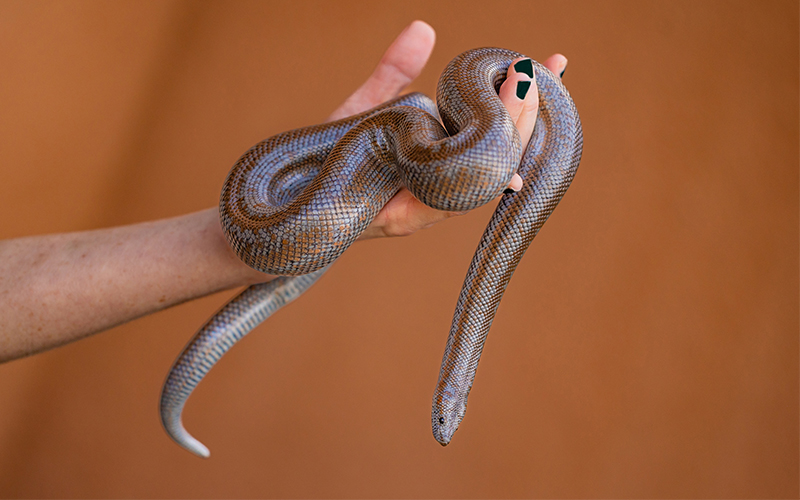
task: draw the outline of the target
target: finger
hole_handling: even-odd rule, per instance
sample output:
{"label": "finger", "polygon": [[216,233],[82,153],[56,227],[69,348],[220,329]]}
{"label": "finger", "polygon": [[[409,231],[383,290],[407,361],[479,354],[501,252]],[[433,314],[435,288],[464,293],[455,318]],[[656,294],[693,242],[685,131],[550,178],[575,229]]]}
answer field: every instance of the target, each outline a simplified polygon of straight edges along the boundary
{"label": "finger", "polygon": [[361,90],[378,104],[397,95],[420,74],[431,54],[435,43],[435,32],[431,26],[424,22],[418,20],[411,23],[396,39],[386,52],[370,78]]}
{"label": "finger", "polygon": [[[535,79],[535,69],[530,58],[520,58],[513,61],[508,70],[507,79],[500,88],[499,97],[508,110],[520,134],[521,143],[526,147],[530,139],[537,118],[538,106],[538,91]],[[522,180],[520,176],[515,174],[506,190],[517,191],[522,188]]]}
{"label": "finger", "polygon": [[387,50],[376,68],[366,82],[347,99],[344,104],[331,115],[329,120],[334,120],[364,111],[398,95],[412,81],[419,75],[427,62],[432,52],[435,41],[435,32],[431,26],[418,20],[411,23],[395,40]]}
{"label": "finger", "polygon": [[547,59],[543,64],[547,68],[562,79],[565,72],[568,62],[567,58],[561,54],[554,54]]}
{"label": "finger", "polygon": [[510,182],[506,191],[505,192],[509,190],[513,192],[517,192],[521,189],[523,185],[523,181],[520,175],[515,173],[512,178]]}
{"label": "finger", "polygon": [[[500,97],[509,109],[520,133],[522,143],[528,145],[538,113],[538,92],[537,90],[535,102],[531,96],[526,95],[523,103],[516,102],[507,95],[511,93],[510,88],[504,90],[507,98],[503,99],[504,93],[503,87],[501,87]],[[542,64],[559,77],[563,77],[568,61],[562,54],[553,54]],[[523,185],[522,178],[516,173],[510,183],[506,192],[519,191]],[[506,82],[513,77],[515,79],[519,78],[517,64],[524,59],[520,58],[514,61],[509,69],[509,76]],[[535,86],[535,79],[531,78],[533,82],[531,86]],[[527,65],[518,69],[527,69]],[[524,81],[524,79],[516,81]]]}
{"label": "finger", "polygon": [[531,58],[517,58],[509,66],[506,79],[500,88],[499,93],[499,97],[504,104],[513,121],[516,125],[525,106],[528,95],[537,96],[534,78],[534,67]]}

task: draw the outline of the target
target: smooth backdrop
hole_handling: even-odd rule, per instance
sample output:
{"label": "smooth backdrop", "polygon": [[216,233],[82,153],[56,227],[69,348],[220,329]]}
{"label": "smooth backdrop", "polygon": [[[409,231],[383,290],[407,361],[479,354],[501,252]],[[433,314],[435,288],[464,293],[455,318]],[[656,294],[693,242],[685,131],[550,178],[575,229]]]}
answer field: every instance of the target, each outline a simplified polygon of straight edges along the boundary
{"label": "smooth backdrop", "polygon": [[172,361],[194,332],[233,292],[197,300],[47,353],[0,366],[0,494],[4,497],[798,497],[798,3],[793,1],[406,1],[378,2],[0,1],[0,238],[89,229],[173,216],[213,206],[226,171],[249,146],[274,133],[319,122],[365,80],[390,42],[412,19],[424,19],[438,31],[438,43],[429,65],[412,89],[432,94],[440,71],[453,56],[471,47],[502,46],[542,59],[557,51],[570,58],[564,79],[581,113],[585,135],[584,157],[575,182],[528,252],[506,293],[486,346],[466,418],[450,446],[442,449],[430,435],[430,400],[459,288],[491,206],[405,238],[357,243],[319,284],[236,346],[202,383],[185,410],[186,427],[211,448],[210,460],[197,459],[171,442],[160,427],[157,408],[161,385]]}

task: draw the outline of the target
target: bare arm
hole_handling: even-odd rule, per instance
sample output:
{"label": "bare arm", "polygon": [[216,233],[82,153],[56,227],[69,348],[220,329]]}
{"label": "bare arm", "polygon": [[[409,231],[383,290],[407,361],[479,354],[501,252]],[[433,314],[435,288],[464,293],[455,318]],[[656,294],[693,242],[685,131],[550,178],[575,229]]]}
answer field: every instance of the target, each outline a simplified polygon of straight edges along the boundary
{"label": "bare arm", "polygon": [[[272,276],[255,271],[242,263],[229,247],[220,228],[217,208],[178,217],[121,227],[82,232],[39,236],[0,241],[0,363],[56,347],[182,302],[223,290],[270,280]],[[430,26],[418,21],[411,24],[389,48],[373,74],[330,118],[338,118],[363,111],[396,96],[421,72],[432,50],[435,36]],[[406,190],[401,190],[383,209],[360,238],[406,235],[456,214],[436,211],[420,203]],[[510,70],[508,80],[501,89],[500,96],[514,118],[525,143],[532,134],[539,98],[534,84],[525,99],[515,97],[516,82],[530,78]],[[554,54],[544,64],[558,75],[566,66],[566,58]],[[517,190],[521,188],[521,179],[515,177],[510,186]]]}
{"label": "bare arm", "polygon": [[253,270],[242,263],[230,249],[222,233],[215,208],[179,217],[109,229],[23,238],[0,241],[0,361],[5,361],[64,344],[173,305],[218,291],[267,280],[272,277]]}

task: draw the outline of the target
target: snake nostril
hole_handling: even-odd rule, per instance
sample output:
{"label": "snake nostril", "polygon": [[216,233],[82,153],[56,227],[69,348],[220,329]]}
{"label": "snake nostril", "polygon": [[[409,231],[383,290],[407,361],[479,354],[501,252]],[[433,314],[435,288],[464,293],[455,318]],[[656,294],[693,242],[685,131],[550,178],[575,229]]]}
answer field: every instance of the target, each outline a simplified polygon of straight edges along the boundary
{"label": "snake nostril", "polygon": [[438,421],[440,425],[445,423],[445,421],[444,417],[439,417]]}

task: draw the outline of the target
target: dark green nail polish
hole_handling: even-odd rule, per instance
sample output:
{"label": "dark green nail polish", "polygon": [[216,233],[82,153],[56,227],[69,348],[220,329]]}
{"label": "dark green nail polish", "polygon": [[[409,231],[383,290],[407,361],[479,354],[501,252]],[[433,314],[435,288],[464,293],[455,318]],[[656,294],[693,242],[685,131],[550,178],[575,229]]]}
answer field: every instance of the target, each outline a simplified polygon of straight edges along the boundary
{"label": "dark green nail polish", "polygon": [[566,70],[566,66],[561,72],[560,74],[560,78],[563,78],[564,74]]}
{"label": "dark green nail polish", "polygon": [[531,85],[531,81],[519,81],[516,90],[516,94],[519,99],[524,99]]}
{"label": "dark green nail polish", "polygon": [[510,188],[508,188],[504,190],[504,194],[512,194],[517,192]]}
{"label": "dark green nail polish", "polygon": [[518,62],[514,65],[515,71],[527,74],[531,78],[533,78],[533,67],[531,59],[524,59]]}

